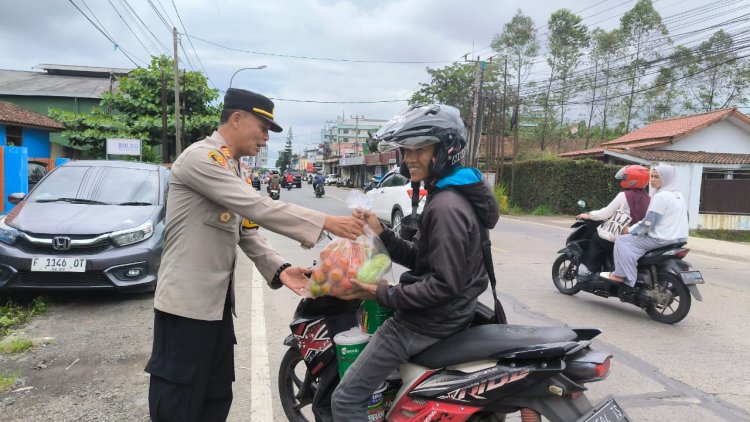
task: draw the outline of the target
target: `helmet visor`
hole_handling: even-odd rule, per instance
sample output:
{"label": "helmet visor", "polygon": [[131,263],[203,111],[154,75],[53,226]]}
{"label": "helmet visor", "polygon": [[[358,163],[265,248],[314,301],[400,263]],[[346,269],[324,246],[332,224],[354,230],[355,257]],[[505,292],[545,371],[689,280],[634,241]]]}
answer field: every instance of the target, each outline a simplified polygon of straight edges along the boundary
{"label": "helmet visor", "polygon": [[626,171],[627,167],[623,167],[616,173],[615,178],[615,179],[619,180],[623,180],[627,179]]}

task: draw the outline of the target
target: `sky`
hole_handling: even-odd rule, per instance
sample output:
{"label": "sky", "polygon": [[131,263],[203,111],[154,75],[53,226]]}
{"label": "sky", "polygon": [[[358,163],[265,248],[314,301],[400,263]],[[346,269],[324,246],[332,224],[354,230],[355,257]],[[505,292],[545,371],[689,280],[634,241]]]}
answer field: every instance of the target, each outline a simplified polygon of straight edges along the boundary
{"label": "sky", "polygon": [[[620,16],[635,5],[635,0],[466,0],[461,2],[446,0],[363,0],[359,1],[295,0],[256,1],[243,0],[0,0],[0,69],[28,70],[40,63],[129,68],[148,65],[150,55],[172,54],[172,25],[181,33],[181,66],[207,73],[210,87],[225,91],[234,72],[241,68],[267,66],[260,70],[242,70],[234,76],[233,86],[256,91],[274,99],[276,120],[284,129],[283,133],[270,135],[270,163],[283,148],[289,128],[293,129],[295,153],[320,142],[320,129],[338,116],[358,116],[387,120],[398,112],[421,83],[430,82],[425,68],[440,68],[465,59],[464,55],[486,59],[494,54],[489,46],[493,38],[519,9],[534,19],[543,45],[547,18],[556,9],[568,8],[582,16],[585,25],[610,29],[618,25]],[[653,5],[664,17],[706,3],[698,0],[656,0]],[[75,6],[79,8],[122,48],[116,48]]]}

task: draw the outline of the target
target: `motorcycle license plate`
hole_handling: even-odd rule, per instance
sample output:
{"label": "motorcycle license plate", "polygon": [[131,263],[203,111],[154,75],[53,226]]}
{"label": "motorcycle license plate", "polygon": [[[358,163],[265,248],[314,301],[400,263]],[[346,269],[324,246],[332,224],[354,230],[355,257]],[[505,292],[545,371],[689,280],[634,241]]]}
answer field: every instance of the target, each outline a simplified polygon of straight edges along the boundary
{"label": "motorcycle license plate", "polygon": [[682,279],[685,284],[703,284],[704,280],[701,273],[698,271],[684,271],[680,273]]}
{"label": "motorcycle license plate", "polygon": [[597,405],[589,412],[585,415],[579,418],[577,422],[601,422],[605,421],[612,422],[627,422],[631,421],[627,416],[621,406],[615,401],[614,397],[610,397],[603,402]]}

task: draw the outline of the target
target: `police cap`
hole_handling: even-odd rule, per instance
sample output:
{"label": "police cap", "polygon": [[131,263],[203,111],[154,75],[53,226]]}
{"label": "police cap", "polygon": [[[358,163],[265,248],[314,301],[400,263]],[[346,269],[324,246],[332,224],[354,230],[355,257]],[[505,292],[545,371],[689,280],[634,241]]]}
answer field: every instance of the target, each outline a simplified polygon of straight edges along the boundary
{"label": "police cap", "polygon": [[283,132],[281,126],[273,120],[274,104],[270,99],[260,94],[246,90],[235,88],[229,88],[224,97],[224,109],[235,109],[247,111],[256,115],[271,124],[270,130],[274,132]]}

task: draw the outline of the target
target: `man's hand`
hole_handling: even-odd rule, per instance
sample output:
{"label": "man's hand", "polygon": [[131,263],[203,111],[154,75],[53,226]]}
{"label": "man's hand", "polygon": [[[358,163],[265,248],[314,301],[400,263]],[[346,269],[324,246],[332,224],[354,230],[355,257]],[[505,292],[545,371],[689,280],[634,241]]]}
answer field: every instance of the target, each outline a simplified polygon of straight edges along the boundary
{"label": "man's hand", "polygon": [[365,225],[370,227],[374,234],[379,235],[383,232],[383,228],[379,221],[377,217],[373,212],[358,209],[353,212],[352,216],[363,221]]}
{"label": "man's hand", "polygon": [[352,300],[356,299],[367,300],[374,300],[376,297],[377,285],[374,285],[360,282],[356,280],[352,280],[354,284],[358,286],[360,290],[356,292],[343,295],[337,297],[344,300]]}
{"label": "man's hand", "polygon": [[305,296],[304,291],[309,281],[309,277],[313,271],[307,268],[291,266],[281,272],[279,278],[283,285],[284,285],[298,295]]}
{"label": "man's hand", "polygon": [[330,215],[326,217],[323,228],[336,236],[349,239],[354,240],[365,232],[363,227],[364,222],[360,219],[350,216],[332,216]]}

